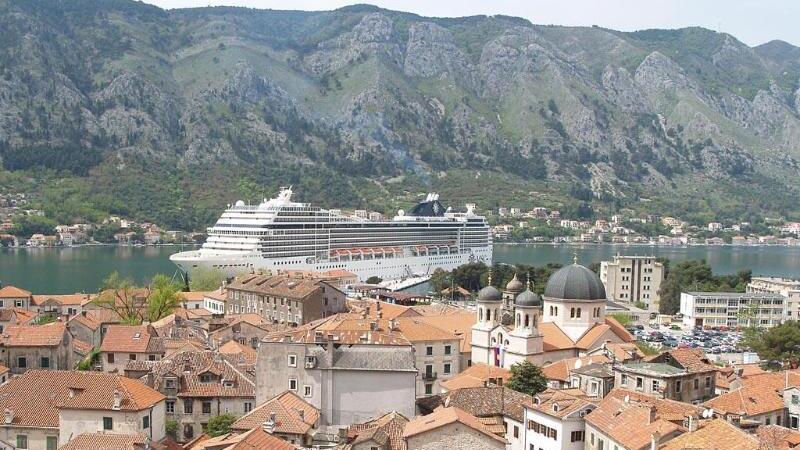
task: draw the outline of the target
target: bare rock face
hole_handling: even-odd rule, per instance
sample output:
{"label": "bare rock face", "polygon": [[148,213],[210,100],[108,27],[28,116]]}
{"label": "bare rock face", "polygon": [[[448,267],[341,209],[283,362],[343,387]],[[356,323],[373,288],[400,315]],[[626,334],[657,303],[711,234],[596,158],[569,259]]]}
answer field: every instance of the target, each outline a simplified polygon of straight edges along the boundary
{"label": "bare rock face", "polygon": [[[141,123],[143,115],[147,117],[147,121],[153,125],[161,128],[161,134],[168,135],[176,132],[178,125],[178,108],[175,102],[159,88],[143,77],[133,72],[126,71],[113,78],[107,86],[93,95],[92,99],[96,109],[103,114],[107,111],[113,110],[114,112],[104,119],[108,124]],[[111,130],[113,135],[125,135],[125,130]],[[130,111],[130,118],[124,119],[125,112]]]}
{"label": "bare rock face", "polygon": [[377,13],[372,13],[364,16],[358,24],[349,32],[343,34],[336,38],[320,43],[317,50],[305,58],[305,64],[309,71],[316,74],[321,74],[333,72],[355,62],[360,58],[374,55],[387,58],[391,62],[402,67],[402,53],[400,45],[393,40],[393,25],[391,20],[383,14]]}
{"label": "bare rock face", "polygon": [[647,56],[637,68],[635,74],[635,79],[637,83],[646,94],[650,96],[657,96],[663,94],[673,95],[680,91],[694,88],[691,82],[686,75],[681,67],[676,64],[669,58],[656,50]]}
{"label": "bare rock face", "polygon": [[450,31],[436,24],[424,22],[410,26],[409,35],[404,64],[404,73],[409,76],[418,77],[428,77],[445,76],[455,80],[469,89],[477,89],[478,81],[475,75],[475,70],[469,62],[465,54],[454,42]]}
{"label": "bare rock face", "polygon": [[611,101],[625,111],[632,113],[641,113],[648,110],[648,102],[646,97],[629,72],[623,68],[614,68],[607,66],[602,75],[602,86]]}

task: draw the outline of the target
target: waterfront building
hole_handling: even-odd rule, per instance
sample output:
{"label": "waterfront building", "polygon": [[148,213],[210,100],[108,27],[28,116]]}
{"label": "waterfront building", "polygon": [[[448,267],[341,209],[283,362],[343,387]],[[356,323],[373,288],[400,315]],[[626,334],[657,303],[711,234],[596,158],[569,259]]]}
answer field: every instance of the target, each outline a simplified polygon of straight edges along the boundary
{"label": "waterfront building", "polygon": [[775,277],[752,277],[746,288],[746,292],[753,293],[776,293],[786,297],[786,318],[789,320],[800,320],[800,280],[794,279]]}
{"label": "waterfront building", "polygon": [[632,342],[633,338],[617,321],[605,314],[606,294],[603,286],[596,274],[584,266],[573,264],[562,268],[552,275],[548,281],[543,296],[536,294],[529,288],[514,298],[513,324],[505,325],[501,321],[504,304],[503,294],[491,285],[483,288],[478,294],[476,304],[476,321],[472,328],[471,347],[472,361],[508,368],[524,359],[541,366],[562,359],[581,355],[601,347],[605,343]]}
{"label": "waterfront building", "polygon": [[614,364],[613,369],[615,376],[615,386],[626,389],[632,390],[656,397],[697,404],[709,399],[715,395],[715,385],[717,368],[711,364],[701,351],[696,349],[682,348],[663,353],[646,361],[639,361]]}
{"label": "waterfront building", "polygon": [[629,256],[615,255],[612,261],[605,261],[601,262],[600,278],[610,299],[628,303],[643,303],[648,311],[659,312],[660,297],[658,293],[665,274],[663,264],[657,261],[655,256]]}
{"label": "waterfront building", "polygon": [[227,286],[228,312],[236,314],[255,313],[274,323],[281,323],[293,325],[300,325],[346,311],[346,295],[335,286],[327,282],[311,278],[297,278],[287,275],[263,275],[251,274],[236,279]]}
{"label": "waterfront building", "polygon": [[786,298],[780,294],[774,293],[751,292],[743,293],[721,292],[689,292],[680,294],[680,311],[683,315],[683,324],[690,327],[701,327],[724,326],[733,328],[740,327],[755,326],[767,328],[781,324],[786,317]]}

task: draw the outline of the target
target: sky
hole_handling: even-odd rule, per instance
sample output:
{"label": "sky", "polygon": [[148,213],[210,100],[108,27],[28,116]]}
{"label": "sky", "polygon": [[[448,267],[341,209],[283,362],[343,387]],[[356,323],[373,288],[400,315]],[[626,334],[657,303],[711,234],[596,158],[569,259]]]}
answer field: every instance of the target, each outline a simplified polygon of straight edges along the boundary
{"label": "sky", "polygon": [[800,47],[800,26],[796,25],[800,17],[800,0],[794,0],[365,0],[361,1],[329,0],[143,0],[166,9],[177,8],[224,5],[271,9],[329,10],[356,3],[368,3],[389,9],[410,12],[425,16],[446,17],[501,14],[522,17],[534,23],[579,26],[589,26],[594,25],[624,31],[632,31],[651,28],[678,28],[690,26],[699,26],[731,34],[752,47],[778,38]]}

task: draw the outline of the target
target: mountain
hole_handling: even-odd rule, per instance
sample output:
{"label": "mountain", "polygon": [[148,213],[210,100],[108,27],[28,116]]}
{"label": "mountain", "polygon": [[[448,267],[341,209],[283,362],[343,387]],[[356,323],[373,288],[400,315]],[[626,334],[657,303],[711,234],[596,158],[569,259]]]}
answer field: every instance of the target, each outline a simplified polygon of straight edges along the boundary
{"label": "mountain", "polygon": [[700,222],[715,218],[756,221],[765,216],[800,217],[797,199],[800,183],[800,48],[777,40],[752,49],[727,34],[696,28],[625,33],[601,28],[542,26],[514,17],[429,18],[362,5],[326,12],[281,11],[223,7],[168,10],[127,0],[0,0],[0,156],[7,181],[21,172],[48,213],[64,220],[118,213],[160,222],[171,227],[196,228],[211,222],[224,204],[240,198],[256,201],[284,184],[293,184],[301,197],[327,205],[367,207],[389,211],[412,202],[415,194],[434,189],[453,204],[475,199],[485,209],[501,204],[550,206],[580,216],[629,208],[643,212],[673,214]]}

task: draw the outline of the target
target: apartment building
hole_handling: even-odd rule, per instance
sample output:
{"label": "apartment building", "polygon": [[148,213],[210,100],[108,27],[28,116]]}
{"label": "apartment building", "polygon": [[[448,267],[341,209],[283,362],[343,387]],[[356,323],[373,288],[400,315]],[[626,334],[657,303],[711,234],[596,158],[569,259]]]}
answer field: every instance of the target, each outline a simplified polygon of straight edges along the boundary
{"label": "apartment building", "polygon": [[769,327],[779,325],[786,317],[786,297],[776,293],[749,292],[745,293],[718,292],[690,292],[681,294],[680,303],[680,311],[683,315],[684,324],[691,327],[726,326],[731,328],[752,326]]}
{"label": "apartment building", "polygon": [[319,279],[308,277],[296,277],[286,274],[274,275],[263,275],[251,274],[235,280],[227,286],[227,312],[236,314],[255,313],[269,319],[274,323],[283,323],[293,325],[301,325],[338,313],[346,311],[346,295],[334,285]]}
{"label": "apartment building", "polygon": [[711,398],[715,395],[715,385],[717,368],[711,364],[701,351],[696,349],[682,348],[663,353],[644,362],[631,362],[613,365],[613,369],[615,377],[614,386],[656,397],[697,404]]}
{"label": "apartment building", "polygon": [[786,297],[786,319],[791,320],[800,320],[800,280],[775,277],[753,277],[746,287],[746,292],[751,293],[772,293],[779,294]]}
{"label": "apartment building", "polygon": [[641,302],[646,305],[646,309],[652,312],[658,312],[660,301],[658,292],[665,275],[663,264],[655,260],[655,256],[627,256],[615,255],[612,261],[602,261],[601,266],[600,278],[610,299],[631,303]]}

